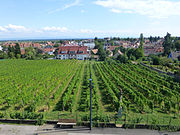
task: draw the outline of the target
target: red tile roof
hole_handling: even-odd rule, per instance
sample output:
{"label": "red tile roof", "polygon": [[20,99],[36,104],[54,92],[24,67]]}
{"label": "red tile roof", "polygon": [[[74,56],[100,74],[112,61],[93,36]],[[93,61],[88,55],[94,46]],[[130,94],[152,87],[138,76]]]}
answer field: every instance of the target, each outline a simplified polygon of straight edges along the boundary
{"label": "red tile roof", "polygon": [[108,50],[112,51],[116,49],[115,48],[121,47],[119,46],[108,46],[107,49]]}
{"label": "red tile roof", "polygon": [[[69,54],[69,51],[75,51],[75,54],[88,54],[87,51],[88,47],[86,46],[62,46],[60,47],[59,48],[59,52],[57,53],[62,54]],[[66,51],[66,53],[61,53],[62,51]],[[78,53],[81,51],[83,51],[83,53]]]}

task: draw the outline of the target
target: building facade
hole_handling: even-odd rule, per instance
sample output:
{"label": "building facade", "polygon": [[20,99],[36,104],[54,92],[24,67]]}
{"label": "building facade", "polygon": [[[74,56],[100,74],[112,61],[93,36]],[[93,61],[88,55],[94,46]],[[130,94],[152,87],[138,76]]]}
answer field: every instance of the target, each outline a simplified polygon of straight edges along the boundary
{"label": "building facade", "polygon": [[59,47],[58,55],[55,57],[58,59],[64,60],[69,59],[73,59],[84,60],[89,58],[89,55],[87,51],[88,47],[86,46],[63,46]]}

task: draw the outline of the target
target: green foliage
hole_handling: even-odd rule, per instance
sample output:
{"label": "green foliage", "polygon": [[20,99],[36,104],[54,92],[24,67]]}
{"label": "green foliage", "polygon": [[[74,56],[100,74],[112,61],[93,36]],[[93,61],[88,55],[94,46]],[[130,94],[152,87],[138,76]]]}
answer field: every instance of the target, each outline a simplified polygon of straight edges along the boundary
{"label": "green foliage", "polygon": [[171,64],[172,63],[173,63],[172,59],[166,58],[167,57],[162,57],[160,60],[160,64],[164,66],[170,66]]}
{"label": "green foliage", "polygon": [[180,51],[180,40],[177,40],[175,43],[175,47],[177,51]]}
{"label": "green foliage", "polygon": [[29,48],[25,48],[25,58],[28,60],[34,60],[36,55],[36,52],[34,48],[32,47],[27,47]]}
{"label": "green foliage", "polygon": [[168,34],[164,37],[165,39],[165,41],[163,43],[164,51],[164,55],[169,55],[171,51],[174,47],[174,45],[172,41],[173,41],[171,35],[172,34],[166,33]]}
{"label": "green foliage", "polygon": [[134,53],[134,55],[136,58],[137,59],[138,59],[144,56],[143,54],[144,50],[143,52],[142,48],[137,48]]}
{"label": "green foliage", "polygon": [[59,44],[55,44],[54,47],[59,47],[60,45]]}
{"label": "green foliage", "polygon": [[175,76],[176,75],[180,76],[180,69],[179,69],[175,72]]}
{"label": "green foliage", "polygon": [[16,43],[14,52],[16,57],[17,58],[21,58],[17,55],[21,55],[21,52],[20,47],[18,43]]}
{"label": "green foliage", "polygon": [[9,58],[14,59],[15,59],[15,55],[14,52],[10,52],[9,54]]}
{"label": "green foliage", "polygon": [[106,55],[105,50],[104,51],[102,44],[101,46],[99,46],[97,55],[98,53],[99,56],[99,60],[104,61],[106,59]]}
{"label": "green foliage", "polygon": [[1,51],[0,52],[0,59],[7,59],[8,57],[8,56],[5,52]]}
{"label": "green foliage", "polygon": [[[174,82],[172,78],[161,76],[156,72],[141,65],[129,63],[124,64],[122,63],[118,63],[112,59],[108,59],[104,62],[94,62],[70,60],[37,60],[32,61],[20,60],[12,60],[0,61],[2,67],[0,71],[1,77],[1,82],[0,89],[4,91],[0,95],[0,117],[16,119],[36,119],[38,120],[37,124],[43,124],[45,119],[45,115],[39,112],[43,112],[46,114],[46,119],[53,119],[57,121],[58,117],[57,113],[66,113],[70,114],[64,117],[69,118],[74,118],[73,115],[78,111],[77,117],[82,118],[83,121],[89,121],[90,94],[89,83],[90,71],[93,85],[92,90],[93,121],[102,122],[110,122],[114,121],[114,116],[119,111],[120,105],[122,108],[122,113],[130,114],[127,118],[122,117],[123,123],[128,122],[128,117],[130,122],[135,124],[153,124],[153,119],[157,119],[156,125],[160,123],[168,123],[169,118],[173,116],[177,117],[171,121],[172,124],[177,125],[179,118],[179,107],[180,87],[179,83]],[[164,120],[160,119],[160,115],[165,115],[169,117]],[[122,94],[122,97],[120,101],[120,94]],[[128,57],[125,54],[126,60]],[[131,115],[136,113],[136,116]]]}
{"label": "green foliage", "polygon": [[117,58],[117,60],[121,63],[127,63],[128,61],[128,57],[127,57],[124,55],[119,55]]}
{"label": "green foliage", "polygon": [[21,54],[17,54],[16,57],[18,59],[22,58],[21,57]]}
{"label": "green foliage", "polygon": [[104,49],[104,42],[105,41],[96,39],[95,42],[95,49],[98,49],[98,53],[97,54],[99,55],[99,59],[100,61],[104,61],[106,58],[106,53]]}
{"label": "green foliage", "polygon": [[160,58],[158,56],[154,56],[152,57],[153,65],[159,65],[160,63]]}

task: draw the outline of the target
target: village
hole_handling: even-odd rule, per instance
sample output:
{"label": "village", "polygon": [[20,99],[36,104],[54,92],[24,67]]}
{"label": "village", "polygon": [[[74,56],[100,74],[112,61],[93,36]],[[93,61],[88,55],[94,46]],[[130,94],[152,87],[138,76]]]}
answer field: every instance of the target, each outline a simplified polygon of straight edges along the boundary
{"label": "village", "polygon": [[[94,39],[88,39],[84,40],[60,40],[40,41],[6,41],[0,42],[0,51],[7,53],[9,45],[10,46],[16,47],[15,46],[17,42],[20,45],[21,55],[25,55],[25,48],[31,47],[34,48],[38,49],[38,52],[43,55],[46,54],[53,57],[55,59],[75,59],[82,60],[91,58],[91,56],[96,59],[98,60],[98,50],[95,46]],[[125,39],[108,38],[104,38],[104,50],[109,52],[108,56],[111,57],[116,57],[121,54],[123,54],[119,51],[117,51],[117,54],[113,54],[113,51],[117,48],[122,47],[127,49],[128,48],[138,48],[140,44],[139,38],[134,38],[133,40]],[[159,38],[155,41],[151,42],[148,38],[144,40],[144,55],[147,56],[151,54],[159,54],[163,53],[164,50],[162,44],[163,44],[164,38]]]}

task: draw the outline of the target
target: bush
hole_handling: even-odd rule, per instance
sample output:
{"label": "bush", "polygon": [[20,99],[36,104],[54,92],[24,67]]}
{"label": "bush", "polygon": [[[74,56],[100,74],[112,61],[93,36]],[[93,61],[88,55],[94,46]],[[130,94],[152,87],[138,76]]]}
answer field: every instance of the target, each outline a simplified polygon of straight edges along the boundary
{"label": "bush", "polygon": [[128,57],[124,55],[119,55],[117,58],[118,61],[119,59],[120,63],[127,63],[128,61]]}
{"label": "bush", "polygon": [[153,65],[159,65],[160,63],[160,58],[158,56],[154,56],[152,60],[153,60]]}
{"label": "bush", "polygon": [[2,112],[0,112],[0,118],[4,118],[5,116],[6,115]]}
{"label": "bush", "polygon": [[170,66],[170,63],[173,63],[172,59],[171,59],[164,57],[162,59],[161,57],[160,63],[161,65],[166,66]]}

